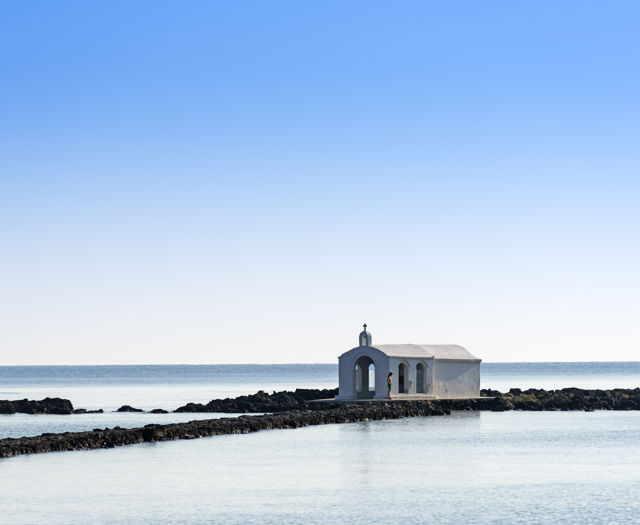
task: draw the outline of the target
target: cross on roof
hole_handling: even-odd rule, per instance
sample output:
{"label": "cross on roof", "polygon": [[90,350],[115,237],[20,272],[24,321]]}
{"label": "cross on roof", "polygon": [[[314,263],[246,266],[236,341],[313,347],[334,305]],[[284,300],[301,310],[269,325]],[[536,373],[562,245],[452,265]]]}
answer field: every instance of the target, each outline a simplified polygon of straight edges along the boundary
{"label": "cross on roof", "polygon": [[366,331],[367,325],[365,322],[363,325],[364,330]]}

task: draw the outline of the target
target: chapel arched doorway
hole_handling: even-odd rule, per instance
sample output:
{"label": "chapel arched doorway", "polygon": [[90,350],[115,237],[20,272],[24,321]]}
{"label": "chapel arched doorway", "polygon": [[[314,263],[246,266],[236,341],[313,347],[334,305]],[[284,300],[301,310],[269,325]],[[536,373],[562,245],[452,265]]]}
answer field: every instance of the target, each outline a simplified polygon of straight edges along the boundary
{"label": "chapel arched doorway", "polygon": [[355,377],[356,397],[359,399],[369,399],[375,397],[375,365],[372,359],[367,356],[361,356],[355,363],[355,367],[354,371]]}
{"label": "chapel arched doorway", "polygon": [[406,363],[400,363],[398,367],[398,393],[408,393],[407,387],[408,381],[408,369]]}
{"label": "chapel arched doorway", "polygon": [[416,393],[426,393],[426,366],[422,363],[418,363],[416,367]]}

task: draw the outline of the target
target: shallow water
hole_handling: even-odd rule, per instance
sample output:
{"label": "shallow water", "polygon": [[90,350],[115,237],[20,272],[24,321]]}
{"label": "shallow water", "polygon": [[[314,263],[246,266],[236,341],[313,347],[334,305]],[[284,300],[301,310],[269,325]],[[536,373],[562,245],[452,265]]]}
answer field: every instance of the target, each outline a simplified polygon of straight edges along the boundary
{"label": "shallow water", "polygon": [[98,428],[102,429],[118,426],[125,428],[141,427],[148,424],[164,424],[186,422],[198,419],[211,419],[225,417],[236,417],[243,414],[213,413],[181,413],[153,414],[147,413],[108,413],[100,414],[40,415],[22,414],[0,415],[0,438],[35,436],[45,433],[54,433],[88,431]]}
{"label": "shallow water", "polygon": [[202,523],[368,523],[372,522],[495,523],[635,523],[640,510],[637,492],[640,482],[640,412],[484,412],[480,413],[455,413],[449,416],[324,426],[121,447],[116,449],[23,456],[0,461],[4,492],[0,504],[0,523]]}

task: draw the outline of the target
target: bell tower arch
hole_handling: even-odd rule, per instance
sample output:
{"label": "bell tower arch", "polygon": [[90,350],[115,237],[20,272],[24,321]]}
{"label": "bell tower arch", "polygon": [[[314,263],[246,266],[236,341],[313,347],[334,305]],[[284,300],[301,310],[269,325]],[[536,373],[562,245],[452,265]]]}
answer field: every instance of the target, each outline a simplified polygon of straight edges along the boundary
{"label": "bell tower arch", "polygon": [[365,322],[363,325],[364,330],[359,334],[359,346],[363,347],[368,346],[372,346],[372,338],[371,333],[367,331],[367,325]]}

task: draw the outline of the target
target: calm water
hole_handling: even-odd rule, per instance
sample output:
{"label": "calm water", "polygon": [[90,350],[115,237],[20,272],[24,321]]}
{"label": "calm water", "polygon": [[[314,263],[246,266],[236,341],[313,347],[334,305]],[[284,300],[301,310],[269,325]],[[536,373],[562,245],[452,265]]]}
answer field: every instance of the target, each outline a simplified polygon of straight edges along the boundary
{"label": "calm water", "polygon": [[23,456],[0,462],[3,487],[0,503],[0,523],[23,523],[361,523],[629,523],[637,522],[640,506],[637,495],[640,482],[640,412],[556,413],[486,413],[326,426],[123,447],[116,449]]}
{"label": "calm water", "polygon": [[205,403],[214,398],[234,397],[262,390],[269,391],[300,388],[335,388],[337,384],[337,365],[142,365],[132,366],[0,367],[0,399],[40,399],[47,396],[55,396],[70,399],[76,407],[95,409],[114,410],[126,403],[144,409],[162,408],[172,410],[191,401]]}
{"label": "calm water", "polygon": [[[420,522],[431,523],[634,523],[640,514],[640,412],[522,412],[482,413],[328,426],[122,447],[115,449],[34,455],[0,460],[3,496],[0,500],[0,523],[344,523]],[[102,408],[116,407],[125,402],[145,408],[172,408],[186,401],[206,401],[213,397],[300,386],[335,387],[337,371],[334,365],[247,366],[239,367],[84,367],[0,368],[0,399],[64,394],[78,406]],[[483,367],[483,386],[504,390],[510,387],[634,387],[640,385],[640,363],[540,364],[488,364]],[[153,421],[195,419],[194,415],[170,414],[164,415],[107,413],[102,415],[52,416],[0,416],[0,431],[4,436],[107,426],[135,426]]]}

